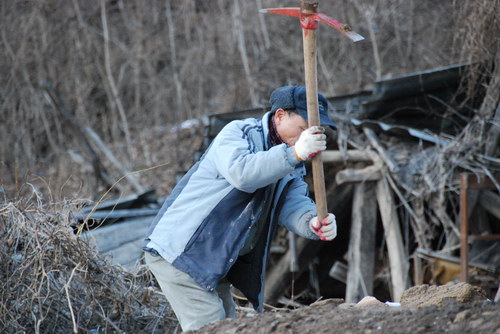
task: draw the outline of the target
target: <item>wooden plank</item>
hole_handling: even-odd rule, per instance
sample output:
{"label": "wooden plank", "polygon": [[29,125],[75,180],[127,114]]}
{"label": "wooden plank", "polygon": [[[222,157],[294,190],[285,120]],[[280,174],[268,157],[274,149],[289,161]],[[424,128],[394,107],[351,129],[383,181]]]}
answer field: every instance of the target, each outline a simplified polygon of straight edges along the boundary
{"label": "wooden plank", "polygon": [[399,221],[393,196],[386,179],[382,178],[377,184],[376,190],[378,203],[384,230],[388,253],[390,266],[392,289],[392,296],[394,301],[398,302],[403,292],[408,286],[408,281],[409,265],[403,243],[402,235],[400,230]]}
{"label": "wooden plank", "polygon": [[373,294],[373,284],[375,244],[377,216],[377,206],[375,190],[375,185],[373,182],[356,184],[354,190],[352,212],[352,220],[349,245],[348,254],[348,265],[346,295],[345,300],[349,303],[356,303],[364,297]]}
{"label": "wooden plank", "polygon": [[347,169],[340,171],[336,174],[335,180],[338,185],[346,183],[350,183],[370,181],[376,181],[381,179],[380,167],[376,166],[371,166],[361,169]]}
{"label": "wooden plank", "polygon": [[360,150],[347,150],[345,153],[341,151],[333,150],[322,151],[322,158],[324,163],[333,163],[356,162],[373,162],[372,156],[376,153],[371,151],[371,153],[367,150],[362,151]]}
{"label": "wooden plank", "polygon": [[130,242],[147,237],[149,226],[154,217],[155,216],[150,216],[146,217],[140,217],[131,219],[121,223],[101,227],[94,230],[83,233],[80,237],[87,240],[97,248],[99,252],[104,253],[108,252]]}

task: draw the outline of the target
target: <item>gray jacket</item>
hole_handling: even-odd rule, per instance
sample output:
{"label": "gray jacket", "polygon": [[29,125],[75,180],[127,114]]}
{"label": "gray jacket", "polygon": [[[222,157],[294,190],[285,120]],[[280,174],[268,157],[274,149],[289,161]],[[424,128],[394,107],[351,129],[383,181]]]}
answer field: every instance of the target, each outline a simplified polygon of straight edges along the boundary
{"label": "gray jacket", "polygon": [[[296,158],[292,148],[284,144],[269,147],[268,119],[271,113],[266,113],[262,119],[248,119],[231,122],[221,131],[205,154],[189,171],[172,191],[151,226],[151,232],[146,246],[155,250],[165,259],[179,269],[187,273],[208,291],[213,291],[222,277],[227,277],[233,285],[245,294],[257,310],[262,310],[263,282],[269,249],[274,231],[278,223],[301,236],[312,239],[319,239],[308,227],[309,220],[316,215],[315,203],[308,197],[308,186],[303,180],[305,168]],[[255,248],[249,254],[239,256],[252,227],[259,222],[265,225]],[[268,216],[261,218],[266,198],[272,201]]]}

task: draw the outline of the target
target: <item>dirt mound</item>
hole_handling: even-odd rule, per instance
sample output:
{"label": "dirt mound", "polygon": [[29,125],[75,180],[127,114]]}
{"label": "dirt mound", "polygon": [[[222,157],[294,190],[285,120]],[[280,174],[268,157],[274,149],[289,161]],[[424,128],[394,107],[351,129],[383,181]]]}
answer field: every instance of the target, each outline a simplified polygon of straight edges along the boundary
{"label": "dirt mound", "polygon": [[[415,287],[408,290],[403,294],[406,305],[414,303],[410,306],[390,307],[372,297],[366,298],[364,302],[356,304],[340,303],[341,300],[326,300],[311,305],[316,305],[293,310],[285,309],[258,314],[245,312],[241,314],[239,319],[228,319],[208,325],[199,330],[189,333],[226,334],[262,334],[266,333],[281,334],[299,333],[304,334],[330,333],[339,332],[344,334],[371,333],[494,333],[500,334],[500,304],[496,304],[486,299],[483,289],[462,283],[437,287],[424,285]],[[422,304],[431,300],[435,303],[426,306]]]}
{"label": "dirt mound", "polygon": [[441,286],[437,286],[421,285],[410,288],[404,292],[401,298],[401,305],[411,307],[424,307],[433,305],[442,306],[448,303],[455,301],[459,303],[469,303],[477,301],[481,301],[487,299],[485,291],[478,287],[473,286],[467,283],[454,283]]}
{"label": "dirt mound", "polygon": [[327,304],[317,307],[306,307],[295,310],[283,310],[255,315],[256,314],[248,314],[239,319],[228,319],[208,325],[197,331],[188,333],[225,334],[263,334],[267,333],[280,334],[298,333],[302,334],[335,333],[351,334],[366,333],[457,333],[500,333],[500,305],[486,301],[470,304],[450,303],[440,308],[435,306],[415,308],[403,307],[353,307],[349,308],[337,307],[335,303]]}

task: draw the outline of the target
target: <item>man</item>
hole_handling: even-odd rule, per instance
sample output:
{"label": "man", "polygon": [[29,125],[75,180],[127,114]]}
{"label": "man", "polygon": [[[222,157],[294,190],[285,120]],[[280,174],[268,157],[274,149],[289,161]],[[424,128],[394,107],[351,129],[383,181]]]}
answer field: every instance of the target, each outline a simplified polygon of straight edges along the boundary
{"label": "man", "polygon": [[[145,250],[145,259],[177,317],[184,331],[197,329],[208,323],[228,317],[235,317],[235,306],[230,290],[231,283],[242,292],[258,311],[262,311],[263,283],[268,255],[273,233],[278,223],[302,237],[313,239],[332,240],[337,232],[335,217],[331,214],[321,222],[317,220],[315,203],[308,197],[308,186],[303,180],[305,170],[303,162],[326,148],[326,138],[323,127],[308,127],[307,118],[306,92],[303,86],[286,86],[277,89],[271,94],[270,101],[272,109],[260,119],[250,119],[233,121],[223,128],[200,160],[188,172],[173,190],[153,222]],[[318,94],[321,125],[334,126],[328,117],[328,103],[324,96]]]}

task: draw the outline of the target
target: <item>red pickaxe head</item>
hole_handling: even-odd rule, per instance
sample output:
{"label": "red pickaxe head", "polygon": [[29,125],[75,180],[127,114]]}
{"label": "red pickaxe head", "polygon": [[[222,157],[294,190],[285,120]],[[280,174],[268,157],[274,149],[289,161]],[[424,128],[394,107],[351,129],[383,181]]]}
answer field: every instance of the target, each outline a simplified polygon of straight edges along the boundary
{"label": "red pickaxe head", "polygon": [[277,8],[261,9],[260,12],[265,13],[285,15],[296,17],[299,17],[301,27],[304,29],[317,29],[318,23],[316,22],[322,22],[332,27],[354,42],[360,41],[364,39],[363,37],[352,30],[349,25],[341,23],[322,13],[317,12],[317,3],[309,3],[301,2],[301,8],[294,8],[290,7],[286,8]]}

